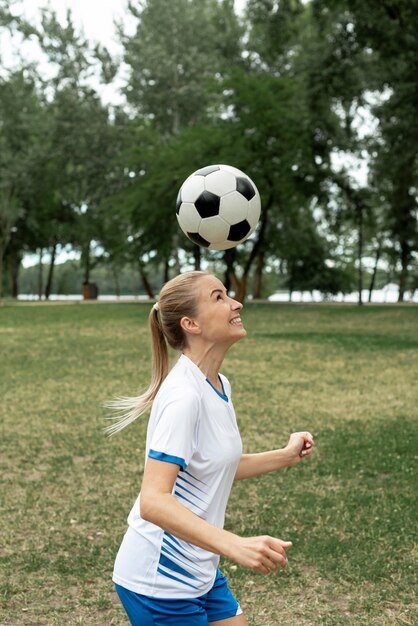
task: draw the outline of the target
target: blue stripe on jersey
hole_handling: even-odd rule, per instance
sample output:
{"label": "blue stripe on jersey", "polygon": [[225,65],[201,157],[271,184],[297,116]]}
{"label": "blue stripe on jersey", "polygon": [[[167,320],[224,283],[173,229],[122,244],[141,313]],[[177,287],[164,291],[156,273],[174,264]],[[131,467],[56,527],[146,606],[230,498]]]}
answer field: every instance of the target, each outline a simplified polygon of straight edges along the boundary
{"label": "blue stripe on jersey", "polygon": [[[193,554],[192,553],[185,549],[182,543],[180,543],[180,541],[169,533],[165,531],[164,530],[164,535],[170,539],[172,541],[177,544],[180,548],[184,549],[191,554]],[[196,546],[192,545],[194,544],[187,543],[187,545],[195,551],[196,551]]]}
{"label": "blue stripe on jersey", "polygon": [[177,478],[177,479],[182,481],[193,487],[195,489],[206,495],[207,495],[205,491],[196,486],[190,481],[186,479],[179,474]]}
{"label": "blue stripe on jersey", "polygon": [[161,553],[160,555],[159,564],[164,567],[168,569],[178,573],[187,578],[199,581],[199,579],[195,576],[167,557]]}
{"label": "blue stripe on jersey", "polygon": [[[173,545],[168,541],[164,538],[163,539],[163,544],[170,547],[171,550],[176,552],[185,559],[189,560],[191,563],[191,559],[182,553],[178,548]],[[164,550],[164,546],[163,547],[162,545],[161,550]]]}
{"label": "blue stripe on jersey", "polygon": [[184,496],[180,493],[177,491],[175,491],[174,494],[180,498],[186,501],[196,508],[200,509],[201,511],[205,513],[205,510],[200,507],[192,501]]}
{"label": "blue stripe on jersey", "polygon": [[165,453],[157,451],[150,449],[148,455],[150,458],[179,465],[182,470],[185,471],[187,467],[185,460],[180,457],[169,455]]}
{"label": "blue stripe on jersey", "polygon": [[[187,560],[191,563],[196,564],[196,558],[198,558],[196,554],[194,554],[189,550],[185,547],[183,552],[180,548],[183,546],[177,547],[164,537],[163,538],[163,543],[165,543],[170,549],[174,550],[180,554],[183,558]],[[196,550],[196,547],[191,544],[186,544],[189,546],[195,550]]]}
{"label": "blue stripe on jersey", "polygon": [[[193,565],[191,560],[186,557],[178,550],[172,546],[167,542],[164,543],[166,544],[161,547],[161,551],[168,556],[178,560],[180,564],[182,564],[189,568],[191,568],[199,573],[201,570],[195,565]],[[182,556],[180,557],[172,552],[173,550]],[[169,546],[169,549],[165,546]]]}
{"label": "blue stripe on jersey", "polygon": [[181,583],[190,587],[194,589],[198,589],[199,588],[192,584],[182,580],[176,576],[172,575],[158,567],[157,572],[171,579]]}
{"label": "blue stripe on jersey", "polygon": [[180,547],[181,545],[181,544],[179,540],[166,531],[164,531],[164,535],[171,539],[174,543],[177,543]]}
{"label": "blue stripe on jersey", "polygon": [[199,479],[194,476],[189,472],[185,470],[183,470],[185,474],[186,474],[198,482],[199,482],[207,486],[207,484],[203,481]]}
{"label": "blue stripe on jersey", "polygon": [[205,504],[207,504],[207,502],[198,496],[196,495],[191,491],[180,484],[176,482],[176,486],[192,496],[199,500]]}
{"label": "blue stripe on jersey", "polygon": [[219,376],[219,380],[221,384],[222,389],[222,393],[218,391],[214,385],[212,384],[208,378],[206,378],[206,381],[218,395],[219,396],[225,401],[228,402],[228,398],[226,394],[225,393],[224,386],[220,377]]}

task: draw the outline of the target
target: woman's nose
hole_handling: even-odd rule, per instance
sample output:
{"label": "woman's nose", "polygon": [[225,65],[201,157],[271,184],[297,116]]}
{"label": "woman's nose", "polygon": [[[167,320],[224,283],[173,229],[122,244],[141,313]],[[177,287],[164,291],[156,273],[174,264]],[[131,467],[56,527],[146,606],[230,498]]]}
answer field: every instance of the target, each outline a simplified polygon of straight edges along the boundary
{"label": "woman's nose", "polygon": [[243,307],[243,303],[242,303],[238,301],[233,299],[231,305],[234,310],[236,309],[241,310]]}

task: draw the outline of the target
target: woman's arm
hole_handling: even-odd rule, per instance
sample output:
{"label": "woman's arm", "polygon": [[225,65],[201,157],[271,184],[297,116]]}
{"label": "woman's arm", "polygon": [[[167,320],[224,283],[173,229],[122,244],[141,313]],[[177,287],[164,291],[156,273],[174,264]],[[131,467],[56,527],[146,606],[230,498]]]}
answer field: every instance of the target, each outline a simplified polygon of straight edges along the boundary
{"label": "woman's arm", "polygon": [[289,466],[295,465],[303,459],[310,456],[314,447],[314,441],[312,435],[308,432],[296,432],[291,435],[288,443],[285,448],[259,453],[242,455],[235,475],[235,480],[240,480],[268,473]]}
{"label": "woman's arm", "polygon": [[175,464],[148,458],[145,468],[140,498],[140,512],[142,518],[158,526],[178,538],[193,544],[211,552],[225,556],[246,567],[264,573],[268,573],[276,570],[278,565],[286,568],[287,560],[285,549],[292,547],[292,543],[268,536],[254,537],[241,537],[225,530],[214,526],[196,515],[180,503],[171,493],[180,467]]}

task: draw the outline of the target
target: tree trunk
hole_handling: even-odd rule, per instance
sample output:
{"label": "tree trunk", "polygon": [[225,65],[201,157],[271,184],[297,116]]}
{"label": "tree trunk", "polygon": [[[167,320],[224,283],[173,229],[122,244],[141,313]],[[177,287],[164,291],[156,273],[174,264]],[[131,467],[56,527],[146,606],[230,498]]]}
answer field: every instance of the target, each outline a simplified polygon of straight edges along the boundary
{"label": "tree trunk", "polygon": [[363,303],[362,299],[363,279],[362,266],[363,244],[363,205],[359,202],[356,207],[358,216],[358,304],[360,307]]}
{"label": "tree trunk", "polygon": [[54,243],[51,250],[51,259],[49,267],[47,281],[45,289],[45,299],[48,300],[50,296],[52,288],[53,275],[55,262],[57,243]]}
{"label": "tree trunk", "polygon": [[257,261],[254,278],[253,285],[253,292],[252,294],[254,299],[260,299],[262,294],[262,278],[265,258],[265,254],[263,250],[260,250],[257,255]]}
{"label": "tree trunk", "polygon": [[4,255],[3,250],[0,249],[0,300],[3,296],[3,259]]}
{"label": "tree trunk", "polygon": [[253,247],[245,265],[241,281],[241,286],[239,290],[240,297],[240,301],[243,302],[246,296],[247,285],[249,273],[252,265],[257,256],[261,254],[264,259],[264,249],[263,251],[265,237],[268,221],[269,211],[273,203],[273,197],[272,192],[267,202],[261,215],[260,225],[257,239],[254,243]]}
{"label": "tree trunk", "polygon": [[200,246],[195,246],[194,253],[194,258],[195,264],[194,262],[195,267],[195,271],[200,271],[201,269],[201,251]]}
{"label": "tree trunk", "polygon": [[177,276],[181,273],[181,267],[179,255],[179,238],[178,234],[174,234],[173,239],[173,257],[175,261],[175,270]]}
{"label": "tree trunk", "polygon": [[245,299],[247,293],[248,273],[249,272],[245,273],[244,273],[240,280],[238,284],[238,289],[235,295],[235,299],[239,301],[239,302],[243,302]]}
{"label": "tree trunk", "polygon": [[169,259],[166,259],[164,265],[164,272],[163,279],[164,283],[168,282],[170,278],[169,271],[170,270],[169,263]]}
{"label": "tree trunk", "polygon": [[11,295],[15,300],[18,296],[18,275],[20,263],[21,259],[16,245],[16,239],[15,234],[16,233],[12,232],[8,245],[8,264],[10,280],[10,291]]}
{"label": "tree trunk", "polygon": [[88,284],[90,280],[91,263],[90,250],[91,242],[89,239],[88,243],[83,246],[82,251],[82,257],[81,262],[84,269],[84,278],[83,283]]}
{"label": "tree trunk", "polygon": [[147,294],[151,299],[155,299],[155,296],[152,288],[148,280],[142,265],[141,261],[139,261],[139,272],[141,280]]}
{"label": "tree trunk", "polygon": [[12,250],[9,261],[10,261],[10,289],[12,298],[17,299],[18,295],[18,275],[20,263],[20,259],[17,258],[16,250]]}
{"label": "tree trunk", "polygon": [[223,257],[224,262],[226,266],[224,278],[224,285],[228,293],[232,286],[231,276],[234,272],[233,267],[236,255],[236,249],[232,248],[225,251]]}
{"label": "tree trunk", "polygon": [[273,201],[273,197],[271,193],[261,215],[260,226],[258,233],[258,237],[253,246],[243,270],[241,279],[238,278],[234,269],[234,264],[236,257],[236,248],[226,250],[224,254],[224,262],[226,263],[225,282],[225,286],[228,291],[231,285],[235,292],[235,298],[241,302],[243,302],[246,296],[249,272],[254,261],[258,254],[262,254],[261,250],[263,246],[266,228],[268,221],[268,213]]}
{"label": "tree trunk", "polygon": [[408,244],[405,242],[401,242],[401,271],[399,281],[399,289],[398,302],[403,302],[406,289],[407,280],[408,276],[408,266],[410,259],[410,253]]}
{"label": "tree trunk", "polygon": [[112,275],[113,275],[115,290],[116,296],[119,300],[121,293],[118,272],[114,266],[112,268]]}
{"label": "tree trunk", "polygon": [[380,259],[383,241],[382,239],[379,239],[376,254],[372,277],[371,280],[369,288],[369,293],[368,300],[369,304],[372,300],[372,293],[374,289],[376,276],[377,275],[378,263]]}
{"label": "tree trunk", "polygon": [[42,299],[43,289],[43,251],[44,253],[43,248],[39,248],[39,254],[38,275],[38,299],[40,300]]}
{"label": "tree trunk", "polygon": [[411,259],[411,246],[410,242],[412,233],[415,231],[416,221],[416,210],[412,196],[411,189],[415,187],[416,173],[416,156],[415,153],[408,158],[403,159],[401,164],[394,171],[392,201],[391,199],[392,227],[392,234],[400,244],[400,254],[401,270],[399,278],[399,291],[398,302],[403,302],[407,286],[409,266]]}
{"label": "tree trunk", "polygon": [[235,273],[234,269],[230,269],[232,270],[229,273],[229,283],[230,287],[228,287],[234,291],[234,298],[237,299],[240,293],[240,282],[238,278]]}
{"label": "tree trunk", "polygon": [[243,302],[245,298],[247,289],[248,273],[248,267],[244,268],[241,278],[238,278],[234,268],[234,262],[236,255],[236,250],[233,249],[225,251],[224,260],[226,264],[226,271],[224,283],[227,291],[231,289],[234,291],[234,298],[240,302]]}

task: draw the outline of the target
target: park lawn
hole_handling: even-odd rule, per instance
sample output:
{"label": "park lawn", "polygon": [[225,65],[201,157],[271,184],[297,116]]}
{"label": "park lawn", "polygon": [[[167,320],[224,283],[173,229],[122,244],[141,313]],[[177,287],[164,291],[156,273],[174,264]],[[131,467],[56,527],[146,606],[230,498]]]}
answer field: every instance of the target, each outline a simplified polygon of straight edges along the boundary
{"label": "park lawn", "polygon": [[[235,484],[227,513],[226,527],[244,535],[269,534],[293,541],[288,570],[265,577],[223,560],[222,567],[252,626],[411,625],[416,623],[417,526],[416,483],[418,424],[418,306],[395,306],[247,304],[242,314],[249,336],[230,350],[222,370],[230,378],[245,451],[259,451],[285,445],[290,431],[309,429],[315,436],[317,447],[313,459],[274,474]],[[150,354],[146,322],[150,306],[140,303],[90,303],[38,304],[8,303],[0,309],[0,338],[2,527],[1,596],[0,622],[3,626],[16,625],[103,626],[128,624],[111,585],[113,560],[126,526],[126,517],[139,489],[144,460],[146,418],[111,439],[104,437],[101,403],[117,394],[134,394],[148,382]]]}

